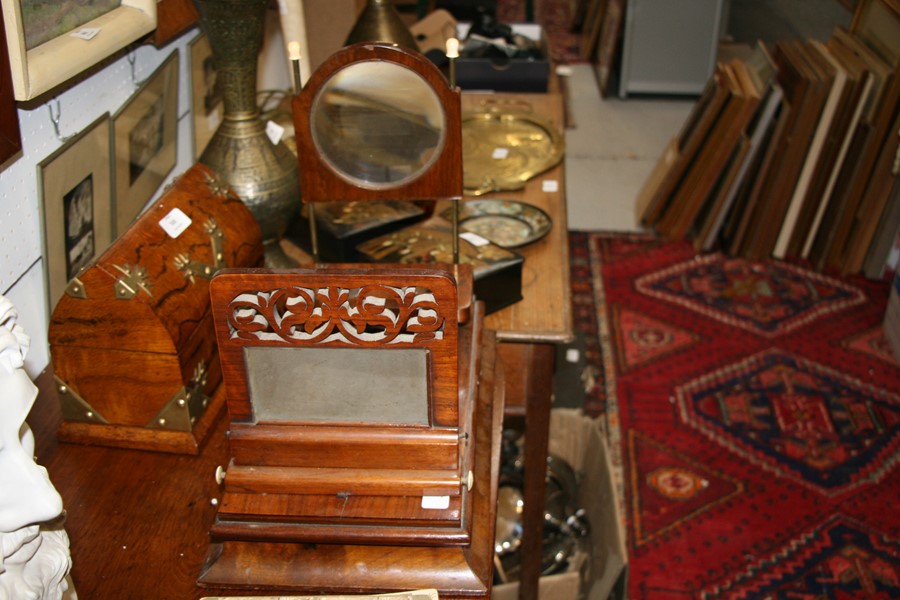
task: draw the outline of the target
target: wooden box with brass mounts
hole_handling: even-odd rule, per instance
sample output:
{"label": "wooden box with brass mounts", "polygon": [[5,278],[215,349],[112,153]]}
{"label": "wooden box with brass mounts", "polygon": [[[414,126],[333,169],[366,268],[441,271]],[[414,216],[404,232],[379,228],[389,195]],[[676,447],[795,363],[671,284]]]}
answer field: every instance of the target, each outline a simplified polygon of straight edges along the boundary
{"label": "wooden box with brass mounts", "polygon": [[457,285],[452,271],[394,268],[375,271],[357,266],[302,268],[283,272],[223,271],[212,282],[211,295],[230,421],[231,460],[212,536],[230,539],[272,539],[308,542],[418,541],[463,544],[470,541],[469,473],[472,469],[470,438],[480,343],[481,317],[459,323]]}
{"label": "wooden box with brass mounts", "polygon": [[[211,296],[230,422],[230,459],[222,471],[223,494],[210,532],[212,543],[198,583],[210,587],[294,590],[320,594],[373,593],[436,587],[442,598],[488,598],[491,586],[500,418],[503,394],[492,333],[482,330],[484,307],[473,298],[472,267],[450,262],[425,266],[394,264],[319,264],[281,271],[251,269],[221,272],[211,283]],[[459,199],[462,195],[460,95],[425,57],[389,44],[376,42],[351,45],[324,61],[293,101],[301,184],[315,239],[315,206],[320,203]]]}
{"label": "wooden box with brass mounts", "polygon": [[[491,450],[495,445],[492,414],[496,383],[493,337],[482,330],[483,305],[471,303],[471,272],[468,267],[381,267],[345,264],[276,271],[252,269],[223,270],[212,280],[211,295],[230,422],[230,463],[219,473],[225,487],[211,532],[212,543],[200,585],[247,587],[278,585],[297,590],[340,592],[400,590],[421,585],[425,556],[441,554],[451,558],[430,585],[453,595],[463,589],[486,597],[490,587],[496,469]],[[387,552],[395,563],[385,573],[346,564],[346,557],[355,552],[374,556]],[[297,552],[315,563],[292,564]],[[284,563],[291,564],[289,577],[283,577]],[[321,579],[332,568],[332,579]]]}
{"label": "wooden box with brass mounts", "polygon": [[223,404],[222,396],[215,393],[221,378],[209,300],[209,279],[222,267],[247,267],[260,265],[263,253],[260,230],[251,213],[235,194],[207,168],[197,164],[177,179],[155,204],[142,215],[97,260],[72,280],[52,313],[49,331],[50,350],[64,419],[57,433],[64,441],[190,454],[195,454]]}

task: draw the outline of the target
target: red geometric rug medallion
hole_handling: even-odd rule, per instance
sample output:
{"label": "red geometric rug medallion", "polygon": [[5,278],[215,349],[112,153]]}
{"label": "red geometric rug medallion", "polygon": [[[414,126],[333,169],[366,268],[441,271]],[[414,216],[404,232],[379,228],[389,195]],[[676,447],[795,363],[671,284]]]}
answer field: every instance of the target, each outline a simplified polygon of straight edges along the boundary
{"label": "red geometric rug medallion", "polygon": [[900,598],[900,366],[886,350],[880,330],[889,290],[887,283],[824,275],[781,262],[755,263],[714,254],[697,256],[690,244],[664,242],[641,235],[576,234],[589,256],[604,371],[603,413],[608,421],[612,458],[619,463],[629,552],[629,599],[786,598]]}

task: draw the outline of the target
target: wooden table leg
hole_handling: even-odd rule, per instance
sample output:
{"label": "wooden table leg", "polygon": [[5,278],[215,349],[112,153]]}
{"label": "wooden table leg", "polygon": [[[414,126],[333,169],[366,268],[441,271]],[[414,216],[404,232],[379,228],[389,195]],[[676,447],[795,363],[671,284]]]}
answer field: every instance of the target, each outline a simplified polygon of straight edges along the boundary
{"label": "wooden table leg", "polygon": [[548,344],[503,343],[497,348],[506,368],[507,414],[519,414],[524,407],[525,427],[524,468],[524,503],[519,596],[519,600],[537,600],[542,551],[547,457],[555,355],[555,345]]}

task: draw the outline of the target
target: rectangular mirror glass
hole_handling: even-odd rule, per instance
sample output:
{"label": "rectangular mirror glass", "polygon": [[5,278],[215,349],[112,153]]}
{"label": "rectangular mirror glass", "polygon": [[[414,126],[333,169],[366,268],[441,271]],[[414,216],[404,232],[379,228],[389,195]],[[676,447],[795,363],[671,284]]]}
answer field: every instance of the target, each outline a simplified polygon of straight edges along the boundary
{"label": "rectangular mirror glass", "polygon": [[428,351],[424,349],[383,349],[246,346],[244,350],[250,389],[250,396],[256,422],[300,421],[334,423],[363,423],[428,425]]}

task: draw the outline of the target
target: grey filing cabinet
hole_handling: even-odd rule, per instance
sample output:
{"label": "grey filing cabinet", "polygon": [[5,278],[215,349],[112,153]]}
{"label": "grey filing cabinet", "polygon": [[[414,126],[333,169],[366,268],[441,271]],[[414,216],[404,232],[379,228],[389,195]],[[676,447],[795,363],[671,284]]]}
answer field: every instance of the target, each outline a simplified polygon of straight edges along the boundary
{"label": "grey filing cabinet", "polygon": [[624,30],[619,86],[619,96],[624,99],[630,94],[696,95],[702,91],[714,69],[720,37],[727,23],[728,0],[628,0]]}

